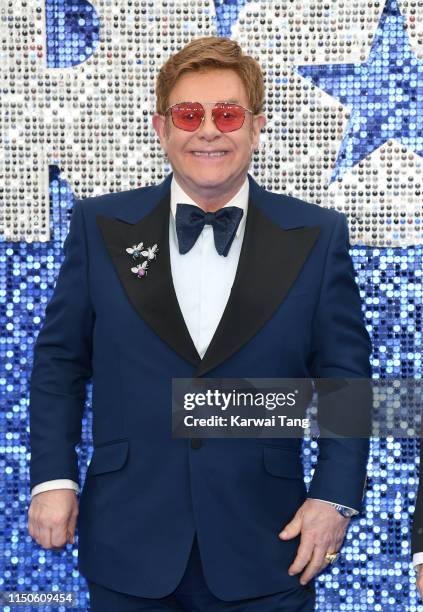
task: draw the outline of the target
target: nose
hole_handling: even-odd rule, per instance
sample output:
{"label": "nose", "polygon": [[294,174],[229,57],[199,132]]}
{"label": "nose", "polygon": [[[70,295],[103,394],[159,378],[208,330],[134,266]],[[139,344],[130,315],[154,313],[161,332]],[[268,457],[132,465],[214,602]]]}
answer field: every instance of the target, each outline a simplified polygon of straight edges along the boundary
{"label": "nose", "polygon": [[207,139],[215,137],[221,134],[220,130],[218,130],[212,117],[212,109],[208,107],[205,111],[205,115],[203,120],[198,130],[198,135],[203,137]]}

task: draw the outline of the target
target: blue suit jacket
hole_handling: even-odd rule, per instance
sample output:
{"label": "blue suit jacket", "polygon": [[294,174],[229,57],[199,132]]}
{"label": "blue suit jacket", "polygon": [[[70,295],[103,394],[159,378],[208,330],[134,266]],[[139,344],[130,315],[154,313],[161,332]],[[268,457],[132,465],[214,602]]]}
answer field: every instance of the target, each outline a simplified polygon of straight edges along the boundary
{"label": "blue suit jacket", "polygon": [[[112,589],[145,597],[163,597],[175,589],[183,574],[196,530],[206,579],[214,595],[227,601],[264,595],[298,585],[300,577],[287,575],[300,539],[283,542],[276,536],[306,498],[299,439],[206,439],[199,449],[188,440],[171,438],[171,383],[173,377],[274,377],[303,378],[370,377],[370,340],[363,322],[360,299],[351,262],[346,219],[343,214],[263,189],[248,175],[250,187],[249,208],[239,266],[226,309],[204,358],[200,359],[181,315],[171,278],[168,243],[171,173],[158,185],[76,201],[64,247],[65,258],[35,346],[30,391],[31,487],[50,479],[67,478],[79,481],[75,444],[79,443],[86,381],[93,378],[93,454],[81,495],[78,522],[80,571],[88,578]],[[320,455],[308,495],[357,508],[361,507],[368,452],[367,439],[326,439],[319,439]],[[146,279],[139,279],[132,272],[125,248],[139,242],[160,247]]]}

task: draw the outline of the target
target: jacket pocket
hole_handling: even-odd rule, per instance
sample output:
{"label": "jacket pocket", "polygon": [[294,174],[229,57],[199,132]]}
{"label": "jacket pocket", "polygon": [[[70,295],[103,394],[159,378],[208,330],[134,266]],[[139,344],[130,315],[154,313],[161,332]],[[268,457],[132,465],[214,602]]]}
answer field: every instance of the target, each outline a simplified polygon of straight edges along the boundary
{"label": "jacket pocket", "polygon": [[263,458],[264,466],[267,472],[274,476],[288,478],[304,479],[303,467],[300,454],[292,450],[270,446],[265,446],[263,449]]}
{"label": "jacket pocket", "polygon": [[120,440],[108,443],[95,447],[87,471],[87,476],[90,476],[103,473],[115,471],[123,467],[127,459],[129,444],[128,440],[124,440]]}

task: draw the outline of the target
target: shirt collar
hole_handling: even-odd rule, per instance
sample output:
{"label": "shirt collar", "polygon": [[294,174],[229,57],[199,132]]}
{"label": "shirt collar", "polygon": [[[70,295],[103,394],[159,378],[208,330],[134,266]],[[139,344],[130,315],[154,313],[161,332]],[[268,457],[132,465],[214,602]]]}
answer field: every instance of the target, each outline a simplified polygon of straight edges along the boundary
{"label": "shirt collar", "polygon": [[[248,207],[249,185],[248,176],[246,176],[245,180],[240,189],[231,200],[224,205],[224,207],[229,206],[237,206],[243,210],[243,215],[237,229],[236,236],[237,238],[245,224]],[[188,196],[177,182],[173,174],[170,188],[171,210],[173,218],[175,220],[176,208],[177,203],[185,203],[197,206],[199,205]]]}

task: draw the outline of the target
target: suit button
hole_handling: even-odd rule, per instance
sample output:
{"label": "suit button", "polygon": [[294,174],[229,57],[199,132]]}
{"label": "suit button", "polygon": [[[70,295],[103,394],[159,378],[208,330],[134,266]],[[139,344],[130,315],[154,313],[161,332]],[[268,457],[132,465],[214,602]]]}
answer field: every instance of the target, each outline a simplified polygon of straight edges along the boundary
{"label": "suit button", "polygon": [[191,441],[191,448],[193,449],[197,449],[201,448],[202,444],[202,440],[198,438],[192,438]]}

